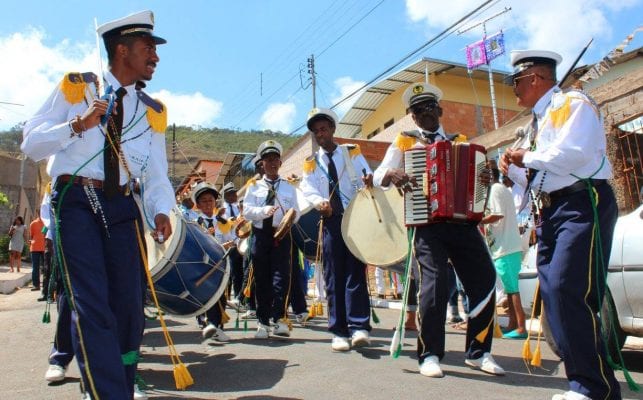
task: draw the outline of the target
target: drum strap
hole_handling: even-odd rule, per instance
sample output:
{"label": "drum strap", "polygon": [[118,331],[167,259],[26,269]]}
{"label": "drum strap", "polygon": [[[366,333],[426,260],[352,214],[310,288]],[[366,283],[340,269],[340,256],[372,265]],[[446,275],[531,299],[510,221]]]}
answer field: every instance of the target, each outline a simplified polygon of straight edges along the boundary
{"label": "drum strap", "polygon": [[338,146],[341,150],[342,155],[344,159],[345,167],[346,171],[348,172],[349,178],[354,189],[357,190],[358,186],[358,180],[356,172],[350,156],[348,148],[345,146]]}
{"label": "drum strap", "polygon": [[[334,186],[334,181],[326,168],[324,168],[319,160],[321,156],[319,153],[319,157],[315,157],[315,161],[320,170],[322,171],[329,181],[333,183]],[[349,203],[351,199],[343,193],[341,191],[339,187],[339,183],[338,181],[336,186],[335,184],[335,190],[338,195],[343,198]],[[329,195],[330,197],[330,192]]]}

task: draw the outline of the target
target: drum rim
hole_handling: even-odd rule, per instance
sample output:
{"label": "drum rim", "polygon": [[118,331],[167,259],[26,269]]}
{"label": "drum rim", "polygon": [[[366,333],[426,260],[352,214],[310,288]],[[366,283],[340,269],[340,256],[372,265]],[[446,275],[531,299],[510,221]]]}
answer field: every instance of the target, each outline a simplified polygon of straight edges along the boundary
{"label": "drum rim", "polygon": [[[366,190],[372,190],[376,192],[381,192],[385,197],[390,193],[397,193],[393,187],[389,188],[374,187],[370,189],[363,187],[356,194],[347,206],[343,217],[342,218],[341,228],[342,236],[347,248],[357,259],[366,264],[373,265],[385,268],[402,262],[407,256],[408,251],[405,251],[400,257],[375,264],[372,260],[366,260],[362,254],[355,254],[352,249],[353,246],[349,244],[350,242],[345,239],[348,222],[345,215],[350,215],[350,210],[353,208],[357,198],[362,195],[370,196],[370,194],[362,194]],[[402,222],[401,227],[405,230],[407,229]],[[404,204],[402,197],[402,205]]]}
{"label": "drum rim", "polygon": [[[157,259],[154,266],[147,265],[154,282],[155,282],[154,276],[156,271],[158,271],[159,278],[167,273],[167,266],[172,262],[176,262],[177,255],[175,254],[177,248],[182,248],[184,244],[187,230],[183,224],[178,221],[182,221],[187,224],[196,222],[186,220],[182,214],[178,207],[174,207],[171,211],[174,215],[176,222],[173,227],[173,233],[170,238],[170,241],[164,251],[163,256]],[[169,253],[173,255],[169,259],[164,255]],[[148,263],[150,262],[150,253],[148,248]],[[156,246],[156,242],[153,242]]]}

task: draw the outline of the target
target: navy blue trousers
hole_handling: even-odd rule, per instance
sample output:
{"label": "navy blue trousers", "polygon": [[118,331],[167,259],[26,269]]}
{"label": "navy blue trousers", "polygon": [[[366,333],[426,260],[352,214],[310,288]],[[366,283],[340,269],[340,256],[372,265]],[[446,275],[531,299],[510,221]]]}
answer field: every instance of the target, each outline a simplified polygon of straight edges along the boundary
{"label": "navy blue trousers", "polygon": [[30,252],[30,255],[32,263],[32,285],[36,288],[40,288],[40,276],[41,268],[40,268],[42,261],[44,258],[44,252],[34,251],[36,252]]}
{"label": "navy blue trousers", "polygon": [[[414,271],[419,292],[418,296],[419,312],[418,317],[420,324],[417,352],[420,365],[427,356],[435,355],[442,359],[445,351],[445,326],[447,299],[450,293],[448,259],[452,262],[454,270],[464,286],[464,290],[467,295],[470,309],[467,327],[465,348],[468,358],[477,359],[486,352],[490,352],[493,334],[493,319],[495,308],[495,285],[496,275],[494,266],[486,244],[477,227],[472,225],[441,222],[415,228],[415,255],[418,261],[419,271]],[[481,341],[475,338],[480,334]]]}
{"label": "navy blue trousers", "polygon": [[334,215],[323,220],[323,272],[329,313],[328,330],[337,336],[350,337],[355,330],[371,330],[370,321],[370,308],[366,278],[366,266],[351,253],[346,246],[341,233],[341,216]]}
{"label": "navy blue trousers", "polygon": [[593,256],[598,242],[592,243],[593,238],[594,218],[589,194],[584,190],[562,198],[552,203],[551,207],[543,209],[542,222],[537,228],[538,246],[537,266],[545,317],[551,329],[552,335],[561,353],[571,390],[582,394],[593,399],[621,399],[620,388],[613,371],[607,363],[605,348],[600,332],[601,326],[598,316],[605,289],[605,276],[610,255],[613,232],[617,216],[617,206],[611,187],[607,184],[597,186],[600,241],[603,253],[602,261]]}
{"label": "navy blue trousers", "polygon": [[254,240],[252,245],[251,256],[254,268],[256,295],[256,310],[257,320],[266,326],[286,316],[286,298],[290,283],[291,263],[291,238],[290,233],[277,243],[273,237],[273,229],[264,230],[253,227]]}
{"label": "navy blue trousers", "polygon": [[306,292],[306,282],[303,269],[299,262],[299,249],[293,246],[291,262],[292,266],[290,283],[289,300],[293,313],[300,314],[307,311]]}
{"label": "navy blue trousers", "polygon": [[107,201],[101,190],[96,190],[107,225],[107,231],[100,211],[95,214],[83,187],[74,184],[69,187],[61,204],[60,196],[63,185],[58,185],[52,199],[52,205],[60,208],[59,228],[63,262],[63,274],[68,274],[71,283],[72,335],[75,354],[79,365],[84,386],[93,399],[121,399],[132,398],[136,366],[135,362],[125,366],[122,356],[139,350],[144,324],[141,284],[141,257],[136,234],[135,222],[139,216],[139,211],[132,197],[119,194]]}
{"label": "navy blue trousers", "polygon": [[72,362],[74,355],[74,351],[71,332],[71,310],[61,281],[58,278],[58,286],[56,290],[56,298],[58,315],[53,347],[49,357],[49,364],[56,365],[66,368]]}

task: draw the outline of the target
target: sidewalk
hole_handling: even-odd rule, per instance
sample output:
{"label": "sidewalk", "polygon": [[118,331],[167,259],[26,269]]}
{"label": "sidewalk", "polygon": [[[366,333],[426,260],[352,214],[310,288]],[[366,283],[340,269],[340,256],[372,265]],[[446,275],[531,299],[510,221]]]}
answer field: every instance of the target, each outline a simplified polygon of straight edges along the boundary
{"label": "sidewalk", "polygon": [[0,294],[11,294],[17,289],[24,287],[31,281],[31,277],[32,269],[30,264],[23,262],[20,268],[20,272],[9,272],[10,269],[8,265],[0,265]]}

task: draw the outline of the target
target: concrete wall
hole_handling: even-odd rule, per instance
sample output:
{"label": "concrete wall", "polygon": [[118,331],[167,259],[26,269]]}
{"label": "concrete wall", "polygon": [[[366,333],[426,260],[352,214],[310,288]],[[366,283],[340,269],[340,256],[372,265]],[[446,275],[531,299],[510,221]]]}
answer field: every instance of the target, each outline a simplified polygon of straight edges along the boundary
{"label": "concrete wall", "polygon": [[35,208],[40,204],[40,174],[38,164],[28,158],[23,160],[5,155],[0,155],[0,190],[9,198],[10,206],[0,206],[0,234],[5,233],[17,215],[25,216],[25,224],[30,222]]}

